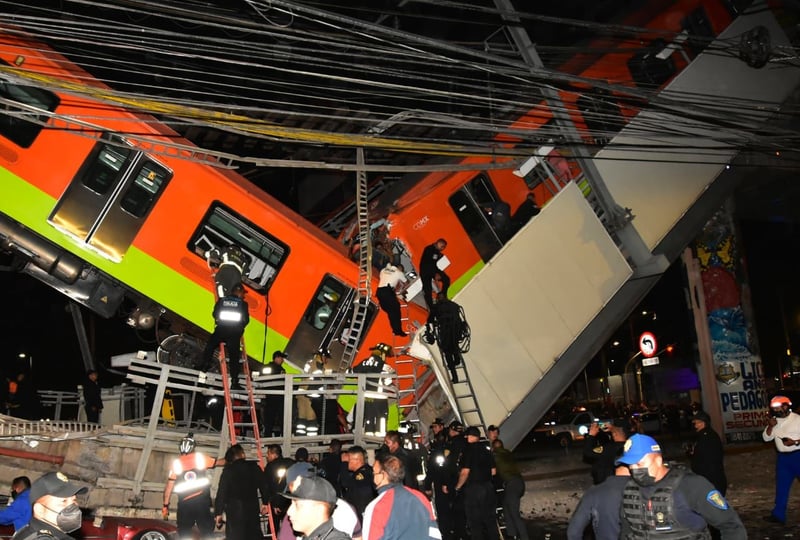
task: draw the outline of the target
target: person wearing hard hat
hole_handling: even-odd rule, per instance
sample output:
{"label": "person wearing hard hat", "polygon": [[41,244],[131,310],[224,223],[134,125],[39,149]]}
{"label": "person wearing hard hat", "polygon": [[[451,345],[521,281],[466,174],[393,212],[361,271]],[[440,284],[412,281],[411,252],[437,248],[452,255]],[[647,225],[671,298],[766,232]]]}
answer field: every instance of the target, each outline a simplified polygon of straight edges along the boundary
{"label": "person wearing hard hat", "polygon": [[173,461],[163,495],[162,518],[167,519],[169,512],[169,504],[172,493],[179,495],[176,515],[179,538],[192,538],[192,529],[196,525],[202,537],[207,538],[213,534],[214,526],[214,520],[211,509],[212,504],[211,493],[211,479],[208,473],[211,468],[225,464],[225,459],[216,459],[197,451],[193,434],[189,433],[179,444],[180,456]]}
{"label": "person wearing hard hat", "polygon": [[772,512],[763,519],[766,521],[785,525],[789,493],[794,480],[800,477],[800,416],[791,410],[792,403],[786,396],[778,395],[770,399],[770,416],[767,424],[761,436],[765,442],[774,441],[777,451],[775,471],[776,477],[775,500]]}

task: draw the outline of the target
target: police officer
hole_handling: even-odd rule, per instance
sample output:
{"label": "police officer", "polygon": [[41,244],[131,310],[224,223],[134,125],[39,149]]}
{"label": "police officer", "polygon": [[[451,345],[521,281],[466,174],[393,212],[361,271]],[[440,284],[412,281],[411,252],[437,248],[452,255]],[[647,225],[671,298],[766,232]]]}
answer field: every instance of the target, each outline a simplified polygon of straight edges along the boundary
{"label": "police officer", "polygon": [[373,500],[376,495],[375,487],[373,483],[373,471],[371,466],[367,462],[367,455],[365,449],[360,446],[353,446],[348,449],[348,473],[342,475],[340,479],[340,485],[342,492],[342,498],[354,506],[358,512],[359,518],[362,518],[367,505]]}
{"label": "police officer", "polygon": [[442,433],[446,441],[447,436],[443,420],[439,417],[436,417],[430,426],[431,434],[430,440],[435,440],[436,436]]}
{"label": "police officer", "polygon": [[453,495],[454,497],[455,474],[448,464],[446,457],[446,434],[440,430],[435,436],[430,445],[425,479],[423,483],[423,488],[426,494],[433,499],[434,504],[438,518],[439,528],[443,540],[454,540]]}
{"label": "police officer", "polygon": [[692,424],[696,432],[696,438],[693,445],[689,449],[691,471],[708,479],[723,496],[726,494],[727,484],[727,479],[724,468],[724,451],[720,436],[712,429],[710,417],[705,411],[699,411],[692,417]]}
{"label": "police officer", "polygon": [[162,517],[167,520],[169,509],[169,502],[173,491],[178,495],[177,518],[178,533],[180,538],[190,538],[192,534],[192,528],[196,524],[202,537],[208,537],[213,533],[214,521],[211,510],[211,483],[207,471],[220,464],[224,464],[224,460],[217,460],[195,450],[196,444],[191,432],[180,443],[179,448],[181,456],[174,460],[164,491],[163,500]]}
{"label": "police officer", "polygon": [[602,483],[606,478],[613,476],[616,467],[615,460],[621,455],[624,444],[628,436],[625,419],[615,419],[612,424],[607,426],[607,431],[603,433],[598,423],[594,421],[590,426],[584,442],[583,457],[584,461],[591,464],[591,476],[595,485]]}
{"label": "police officer", "polygon": [[240,444],[233,444],[225,454],[226,464],[220,478],[214,508],[215,523],[218,528],[222,526],[224,513],[225,517],[225,540],[250,540],[261,536],[260,514],[265,513],[268,494],[264,473],[257,462],[247,460],[245,452]]}
{"label": "police officer", "polygon": [[285,490],[287,483],[286,473],[290,467],[295,464],[295,460],[283,456],[281,446],[277,444],[269,444],[267,447],[266,458],[267,463],[264,469],[264,475],[266,483],[267,493],[267,500],[270,504],[274,520],[279,523],[290,503],[280,494]]}
{"label": "police officer", "polygon": [[460,421],[454,420],[449,424],[447,432],[448,438],[445,444],[446,474],[448,474],[444,489],[451,495],[454,539],[468,538],[466,523],[466,516],[464,504],[464,497],[456,492],[456,486],[463,459],[464,452],[467,446],[463,425]]}
{"label": "police officer", "polygon": [[403,482],[405,486],[419,490],[419,486],[417,476],[420,469],[417,455],[410,454],[402,445],[402,435],[396,430],[389,430],[384,437],[384,443],[385,451],[389,454],[399,458],[403,463],[406,474]]}
{"label": "police officer", "polygon": [[[269,394],[263,397],[261,404],[261,425],[263,436],[270,437],[275,433],[279,436],[283,434],[284,397],[282,393],[280,394]],[[285,369],[283,365],[288,356],[285,352],[279,350],[273,352],[272,361],[264,366],[262,370],[262,374],[269,375],[285,375]]]}
{"label": "police officer", "polygon": [[646,435],[636,434],[626,441],[623,454],[617,462],[628,466],[632,477],[623,490],[620,538],[624,540],[665,537],[670,539],[691,540],[708,538],[708,525],[716,527],[724,540],[747,539],[747,533],[737,513],[707,479],[683,468],[668,466],[664,463],[660,447],[654,439]]}
{"label": "police officer", "polygon": [[590,487],[584,493],[570,518],[567,530],[567,540],[584,540],[587,527],[591,525],[595,540],[620,540],[620,511],[624,489],[629,480],[630,472],[625,465],[618,465],[615,471],[615,475],[607,478],[601,483]]}
{"label": "police officer", "polygon": [[244,287],[238,283],[233,289],[231,295],[220,298],[216,303],[213,312],[215,323],[215,328],[205,347],[203,354],[203,369],[208,370],[212,364],[214,350],[219,347],[220,343],[224,343],[230,374],[232,390],[241,390],[239,381],[241,353],[240,346],[243,333],[249,321],[248,303],[244,300]]}
{"label": "police officer", "polygon": [[243,252],[239,246],[233,245],[229,245],[221,250],[215,249],[205,253],[208,264],[212,267],[216,266],[218,269],[214,277],[216,286],[217,297],[220,298],[232,294],[233,290],[236,285],[241,285],[243,276],[246,272],[249,261],[249,257]]}
{"label": "police officer", "polygon": [[496,467],[492,453],[485,443],[480,441],[480,431],[476,426],[470,426],[465,432],[466,439],[468,444],[464,452],[462,465],[456,486],[457,493],[463,490],[464,508],[469,526],[472,540],[480,540],[487,538],[494,540],[500,540],[499,534],[496,522],[496,511],[497,505],[493,478],[496,473]]}
{"label": "police officer", "polygon": [[424,298],[429,310],[433,308],[433,279],[438,276],[441,281],[441,290],[437,296],[438,300],[446,299],[448,290],[450,283],[450,278],[445,271],[440,269],[437,264],[443,255],[443,252],[447,245],[447,241],[442,237],[433,243],[425,247],[420,258],[419,269],[419,275],[422,282]]}
{"label": "police officer", "polygon": [[68,533],[78,530],[82,524],[82,513],[77,501],[77,495],[86,493],[88,489],[70,482],[68,478],[61,472],[52,472],[44,475],[34,482],[30,489],[30,501],[32,505],[32,517],[29,523],[15,533],[14,538],[18,540],[66,540],[72,538]]}

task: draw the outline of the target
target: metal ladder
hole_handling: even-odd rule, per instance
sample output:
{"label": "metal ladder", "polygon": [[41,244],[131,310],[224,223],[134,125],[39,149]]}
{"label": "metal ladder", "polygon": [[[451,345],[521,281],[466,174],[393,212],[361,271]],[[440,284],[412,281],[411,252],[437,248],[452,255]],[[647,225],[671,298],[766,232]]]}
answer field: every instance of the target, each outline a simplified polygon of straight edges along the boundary
{"label": "metal ladder", "polygon": [[466,426],[475,426],[479,428],[485,437],[485,430],[486,426],[481,412],[476,400],[473,387],[470,381],[464,361],[462,360],[461,364],[456,367],[456,372],[460,381],[456,383],[451,383],[457,410],[461,422]]}
{"label": "metal ladder", "polygon": [[[231,382],[228,375],[227,358],[224,342],[220,344],[219,363],[225,400],[226,421],[228,428],[228,434],[231,445],[237,444],[237,433],[240,429],[243,432],[250,427],[253,431],[253,435],[259,466],[263,470],[265,466],[265,458],[263,452],[254,395],[252,378],[243,339],[241,340],[241,350],[242,372],[245,379],[245,387],[247,399],[247,405],[235,405],[230,386]],[[269,523],[269,538],[275,538],[275,526],[273,518],[271,505],[267,503],[268,510],[267,514]],[[250,422],[237,422],[235,418],[235,412],[250,414]]]}
{"label": "metal ladder", "polygon": [[[242,344],[242,373],[245,378],[245,391],[238,395],[246,395],[247,405],[235,405],[230,386],[231,382],[228,375],[225,346],[221,342],[220,347],[220,372],[224,391],[227,423],[228,427],[230,444],[237,444],[237,434],[240,429],[243,434],[248,428],[252,429],[259,463],[263,470],[264,464],[264,457],[261,445],[260,432],[257,420],[256,407],[253,391],[253,384],[249,365],[243,343]],[[234,412],[249,413],[250,417],[250,422],[237,421]]]}
{"label": "metal ladder", "polygon": [[[369,223],[368,186],[366,173],[362,167],[357,173],[356,199],[359,246],[359,270],[358,289],[353,304],[353,312],[350,326],[339,367],[339,372],[344,372],[350,368],[355,357],[360,340],[366,321],[371,295],[371,276],[372,252],[371,233]],[[357,148],[357,165],[364,167],[364,148]]]}

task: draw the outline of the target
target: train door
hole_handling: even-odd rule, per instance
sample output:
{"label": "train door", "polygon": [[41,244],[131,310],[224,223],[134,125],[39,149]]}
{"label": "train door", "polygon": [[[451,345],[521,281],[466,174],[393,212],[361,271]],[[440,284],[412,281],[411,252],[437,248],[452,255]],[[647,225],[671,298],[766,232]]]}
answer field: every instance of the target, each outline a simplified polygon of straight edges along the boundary
{"label": "train door", "polygon": [[467,234],[484,261],[490,260],[503,245],[503,241],[493,227],[488,217],[487,209],[491,208],[500,199],[489,177],[485,174],[479,174],[467,183],[450,197],[449,203]]}
{"label": "train door", "polygon": [[113,142],[98,142],[56,205],[48,220],[53,226],[65,232],[103,256],[117,262],[121,260],[172,176],[172,172],[149,156],[128,144],[121,137],[113,137]]}
{"label": "train door", "polygon": [[[344,348],[343,335],[349,329],[354,307],[353,302],[356,296],[356,290],[328,273],[323,278],[308,305],[300,322],[286,347],[286,352],[301,365],[303,361],[310,360],[317,351],[328,351],[333,359],[341,358]],[[370,302],[363,331],[359,339],[360,345],[377,313],[377,307]],[[325,366],[335,370],[338,366],[338,359],[334,364]]]}

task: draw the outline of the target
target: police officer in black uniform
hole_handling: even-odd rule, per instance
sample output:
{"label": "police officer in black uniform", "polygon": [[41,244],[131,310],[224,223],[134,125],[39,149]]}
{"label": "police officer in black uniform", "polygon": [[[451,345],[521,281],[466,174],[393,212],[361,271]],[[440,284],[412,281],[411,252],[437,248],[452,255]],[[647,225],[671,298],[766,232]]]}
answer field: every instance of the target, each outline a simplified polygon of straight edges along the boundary
{"label": "police officer in black uniform", "polygon": [[720,436],[712,429],[710,416],[705,411],[699,411],[692,417],[692,423],[696,433],[696,438],[693,444],[689,448],[689,454],[691,459],[690,466],[692,471],[708,479],[723,496],[726,494],[727,484],[727,479],[724,468],[724,451]]}
{"label": "police officer in black uniform", "polygon": [[220,298],[216,303],[213,312],[215,323],[215,329],[208,341],[203,353],[203,370],[208,370],[212,364],[214,350],[219,347],[220,343],[225,343],[225,353],[228,359],[228,367],[230,372],[231,384],[230,389],[235,390],[241,390],[239,381],[241,353],[240,346],[243,333],[249,321],[248,303],[244,300],[244,288],[240,283],[234,287],[231,295]]}
{"label": "police officer in black uniform", "polygon": [[455,476],[454,471],[448,465],[446,457],[446,446],[447,438],[444,431],[439,431],[430,444],[425,479],[423,483],[423,488],[426,494],[433,499],[438,521],[439,529],[442,535],[442,540],[454,540],[453,495],[454,497]]}
{"label": "police officer in black uniform", "polygon": [[[270,437],[275,433],[279,436],[283,434],[284,398],[282,394],[269,394],[263,397],[260,405],[261,411],[261,425],[263,436]],[[288,356],[285,352],[279,350],[273,352],[272,361],[264,366],[262,373],[266,375],[285,375],[286,371],[283,365]]]}
{"label": "police officer in black uniform", "polygon": [[454,539],[468,538],[463,494],[456,493],[456,486],[460,469],[462,465],[464,452],[467,446],[463,425],[460,421],[454,420],[448,426],[448,438],[445,444],[446,473],[448,477],[445,484],[447,491],[451,494]]}
{"label": "police officer in black uniform", "polygon": [[493,478],[496,473],[496,468],[493,455],[486,443],[480,441],[480,431],[476,426],[470,426],[465,432],[466,439],[468,444],[464,452],[461,468],[456,486],[457,493],[463,490],[464,508],[469,526],[472,540],[480,540],[487,538],[494,540],[500,540],[496,519],[496,511],[497,505]]}
{"label": "police officer in black uniform", "polygon": [[591,464],[591,476],[595,485],[602,483],[606,478],[613,476],[616,467],[615,461],[622,453],[624,444],[629,434],[626,428],[625,419],[615,419],[612,424],[605,426],[604,432],[596,421],[592,423],[586,436],[584,442],[583,457],[584,461]]}
{"label": "police officer in black uniform", "polygon": [[407,451],[403,446],[403,436],[396,430],[389,430],[384,437],[384,444],[379,451],[381,454],[386,453],[399,458],[403,464],[406,473],[403,481],[404,485],[413,489],[419,490],[418,476],[420,469],[420,462],[418,456]]}
{"label": "police officer in black uniform", "polygon": [[223,512],[225,516],[225,540],[250,540],[261,536],[261,528],[260,519],[261,507],[268,503],[268,489],[264,473],[256,461],[247,460],[245,452],[240,444],[234,444],[227,450],[225,457],[226,464],[220,478],[214,506],[215,525],[220,528],[223,522]]}
{"label": "police officer in black uniform", "polygon": [[369,503],[375,498],[376,492],[373,480],[373,471],[371,466],[367,462],[367,455],[365,449],[360,446],[353,446],[348,449],[348,473],[343,474],[340,478],[340,486],[343,499],[353,505],[357,511],[360,519],[362,518],[364,511]]}
{"label": "police officer in black uniform", "polygon": [[205,256],[210,267],[217,267],[218,269],[214,276],[216,287],[217,297],[222,297],[231,295],[235,286],[241,284],[248,267],[251,258],[241,250],[239,246],[232,244],[220,250],[216,248],[205,253]]}
{"label": "police officer in black uniform", "polygon": [[30,489],[30,500],[32,507],[32,517],[29,523],[15,533],[14,538],[20,540],[67,540],[72,538],[68,533],[78,530],[82,523],[82,513],[77,501],[77,495],[87,493],[87,488],[71,483],[67,477],[61,472],[52,472],[44,475],[34,482]]}
{"label": "police officer in black uniform", "polygon": [[295,464],[295,460],[283,456],[281,446],[277,444],[269,444],[267,447],[266,459],[267,463],[264,469],[264,474],[267,493],[267,498],[270,504],[276,523],[280,523],[281,520],[290,503],[287,500],[282,494],[286,487],[287,483],[286,475],[289,468]]}
{"label": "police officer in black uniform", "polygon": [[631,479],[624,488],[621,512],[621,526],[620,539],[627,540],[664,537],[673,540],[700,540],[709,538],[708,525],[716,527],[724,540],[747,539],[747,533],[737,513],[707,479],[683,468],[664,465],[660,447],[654,439],[646,435],[635,434],[625,443],[624,454],[617,462],[629,466]]}

